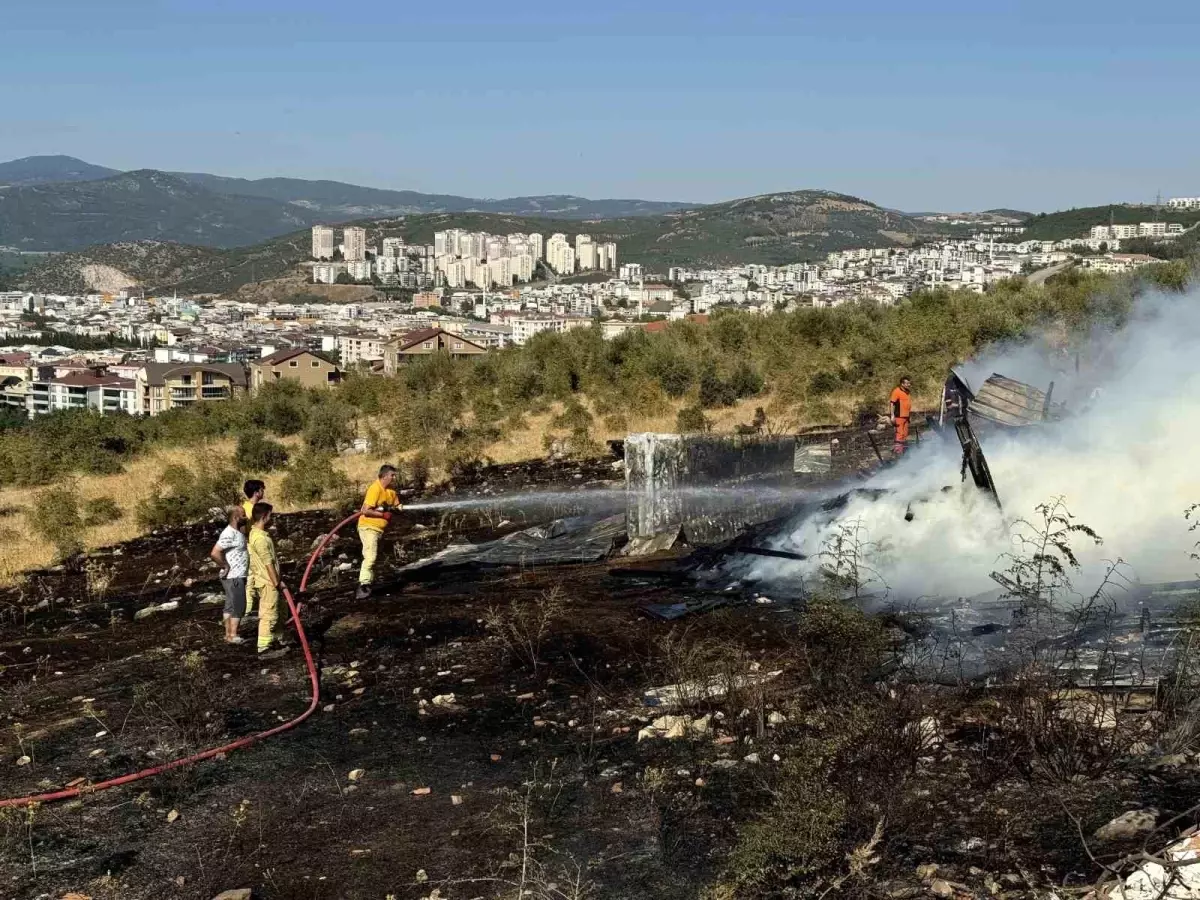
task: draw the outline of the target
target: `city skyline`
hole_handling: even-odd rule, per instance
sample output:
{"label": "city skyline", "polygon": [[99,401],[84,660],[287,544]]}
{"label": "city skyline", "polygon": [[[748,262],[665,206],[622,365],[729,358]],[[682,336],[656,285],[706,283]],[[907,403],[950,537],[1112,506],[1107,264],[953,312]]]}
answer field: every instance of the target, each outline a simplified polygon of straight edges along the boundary
{"label": "city skyline", "polygon": [[[62,152],[122,169],[149,167],[247,177],[325,178],[376,187],[483,197],[564,194],[705,203],[803,188],[836,190],[905,211],[1017,208],[1033,211],[1197,193],[1193,147],[1200,128],[1186,116],[1191,57],[1200,11],[1174,0],[1135,10],[1114,2],[1011,5],[1004,9],[970,9],[938,0],[900,6],[869,0],[849,9],[794,11],[791,4],[765,1],[748,10],[668,1],[649,9],[619,0],[602,8],[568,10],[542,3],[498,11],[472,0],[451,10],[372,8],[363,22],[326,3],[260,0],[243,4],[130,0],[101,6],[76,0],[12,10],[10,66],[31,74],[0,130],[0,159]],[[1171,137],[1147,144],[1169,120]]]}

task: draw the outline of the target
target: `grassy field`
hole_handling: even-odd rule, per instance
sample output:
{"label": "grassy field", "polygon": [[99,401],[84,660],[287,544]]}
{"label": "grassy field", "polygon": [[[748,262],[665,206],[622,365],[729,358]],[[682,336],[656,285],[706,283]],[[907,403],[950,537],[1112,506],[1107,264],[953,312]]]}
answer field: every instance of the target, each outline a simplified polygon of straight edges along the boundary
{"label": "grassy field", "polygon": [[[225,438],[188,448],[157,448],[127,464],[123,472],[111,475],[83,475],[70,478],[81,501],[104,497],[115,499],[123,517],[112,523],[87,529],[83,540],[87,551],[133,539],[143,532],[136,520],[137,505],[152,493],[164,469],[172,465],[191,465],[200,459],[232,458],[236,441]],[[24,571],[46,567],[54,561],[55,547],[26,527],[25,515],[45,487],[9,487],[0,489],[0,527],[4,540],[0,547],[0,585],[12,584]],[[544,438],[554,417],[562,413],[563,405],[555,402],[545,412],[527,417],[527,427],[485,447],[484,459],[498,464],[513,463],[544,457],[547,452]],[[605,428],[598,417],[594,437],[599,444],[642,431],[674,432],[681,402],[673,402],[661,414],[630,417],[628,429]],[[335,467],[362,489],[375,477],[378,466],[385,461],[406,461],[413,453],[393,454],[385,448],[364,454],[342,454]],[[750,422],[757,407],[770,404],[768,396],[742,400],[727,408],[711,411],[708,417],[715,433],[732,433],[738,425]],[[290,505],[280,499],[285,470],[261,476],[267,485],[267,497],[282,513],[317,508],[323,504]],[[435,468],[431,473],[434,484],[448,478],[446,471]],[[298,451],[300,440],[293,438],[282,441],[293,451]],[[792,420],[782,424],[794,427],[812,423]],[[848,403],[839,413],[848,416],[853,405]]]}

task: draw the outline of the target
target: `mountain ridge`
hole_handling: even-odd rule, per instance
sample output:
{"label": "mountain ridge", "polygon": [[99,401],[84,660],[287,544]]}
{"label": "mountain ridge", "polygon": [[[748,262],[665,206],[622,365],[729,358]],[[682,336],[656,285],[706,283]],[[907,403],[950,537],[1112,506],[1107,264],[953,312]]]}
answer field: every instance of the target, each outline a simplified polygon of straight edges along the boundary
{"label": "mountain ridge", "polygon": [[[410,243],[432,244],[434,231],[455,228],[495,232],[590,233],[595,241],[617,241],[619,262],[641,262],[651,271],[664,273],[669,266],[712,267],[749,263],[780,264],[817,259],[834,250],[862,247],[899,247],[946,234],[935,226],[883,209],[860,198],[825,190],[776,192],[655,216],[625,217],[590,222],[494,213],[433,213],[356,221],[368,230],[368,245],[376,245],[384,237],[403,237]],[[169,244],[161,241],[135,252],[127,245],[104,244],[48,260],[25,273],[21,284],[32,290],[79,290],[84,266],[107,266],[127,274],[148,289],[177,290],[183,293],[231,293],[249,282],[283,277],[309,258],[311,239],[307,231],[298,230],[251,245],[219,249]]]}

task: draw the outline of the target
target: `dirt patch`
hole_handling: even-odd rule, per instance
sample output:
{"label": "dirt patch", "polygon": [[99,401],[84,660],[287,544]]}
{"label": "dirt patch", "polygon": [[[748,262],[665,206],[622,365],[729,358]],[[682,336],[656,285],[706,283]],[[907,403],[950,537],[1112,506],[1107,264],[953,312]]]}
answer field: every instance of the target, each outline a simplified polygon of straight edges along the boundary
{"label": "dirt patch", "polygon": [[237,289],[231,298],[243,302],[266,303],[272,302],[281,303],[313,303],[320,302],[342,304],[368,302],[379,299],[374,287],[369,285],[333,285],[309,283],[305,274],[297,272],[282,277],[249,283]]}

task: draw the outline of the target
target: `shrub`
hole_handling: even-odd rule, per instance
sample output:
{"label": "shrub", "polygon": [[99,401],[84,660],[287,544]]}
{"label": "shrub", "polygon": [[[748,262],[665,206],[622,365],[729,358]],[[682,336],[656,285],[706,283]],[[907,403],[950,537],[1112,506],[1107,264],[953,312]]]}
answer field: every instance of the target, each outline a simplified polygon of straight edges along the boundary
{"label": "shrub", "polygon": [[33,504],[26,512],[26,520],[31,530],[39,537],[54,547],[56,561],[62,561],[82,551],[83,547],[82,537],[84,525],[74,483],[39,491],[33,498]]}
{"label": "shrub", "polygon": [[289,457],[288,451],[284,445],[267,437],[264,433],[256,429],[252,429],[239,434],[234,459],[236,465],[244,471],[259,473],[274,471],[285,467]]}
{"label": "shrub", "polygon": [[353,441],[354,431],[352,426],[353,410],[345,404],[332,401],[316,404],[309,414],[308,422],[304,430],[304,443],[312,450],[335,453]]}
{"label": "shrub", "polygon": [[213,508],[223,510],[236,501],[240,494],[242,479],[240,472],[226,463],[202,461],[196,468],[179,465],[168,466],[161,475],[159,485],[153,493],[138,504],[136,516],[139,525],[145,528],[172,527],[207,520]]}
{"label": "shrub", "polygon": [[699,405],[703,408],[718,408],[732,405],[736,400],[738,395],[731,384],[723,381],[717,373],[715,367],[711,365],[701,373],[699,384]]}
{"label": "shrub", "polygon": [[416,454],[407,465],[407,487],[418,494],[423,493],[427,487],[430,475],[430,468],[428,460],[423,454]]}
{"label": "shrub", "polygon": [[702,408],[698,405],[681,409],[678,413],[676,419],[676,428],[681,433],[708,433],[712,429],[712,424],[705,416]]}
{"label": "shrub", "polygon": [[100,496],[86,501],[83,508],[82,523],[85,527],[97,527],[117,522],[123,518],[124,513],[120,506],[111,496]]}
{"label": "shrub", "polygon": [[333,465],[334,456],[330,453],[310,449],[293,459],[281,487],[281,498],[287,503],[294,505],[304,505],[329,501],[346,492],[350,485],[349,479]]}

